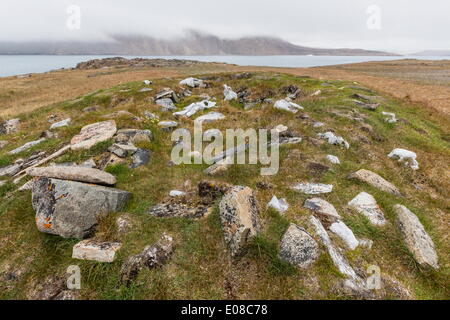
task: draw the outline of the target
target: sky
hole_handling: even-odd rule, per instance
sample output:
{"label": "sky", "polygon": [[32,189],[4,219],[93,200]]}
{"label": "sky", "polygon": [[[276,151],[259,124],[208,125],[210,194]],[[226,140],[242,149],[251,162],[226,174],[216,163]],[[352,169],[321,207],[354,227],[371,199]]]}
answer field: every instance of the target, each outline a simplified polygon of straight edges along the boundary
{"label": "sky", "polygon": [[83,40],[95,41],[108,39],[110,34],[136,34],[164,38],[182,36],[186,30],[196,30],[206,32],[225,38],[237,38],[247,36],[269,36],[278,37],[299,45],[327,48],[358,48],[389,51],[399,53],[410,53],[430,49],[450,50],[450,43],[448,34],[450,30],[450,0],[260,0],[162,0],[0,0],[0,41]]}

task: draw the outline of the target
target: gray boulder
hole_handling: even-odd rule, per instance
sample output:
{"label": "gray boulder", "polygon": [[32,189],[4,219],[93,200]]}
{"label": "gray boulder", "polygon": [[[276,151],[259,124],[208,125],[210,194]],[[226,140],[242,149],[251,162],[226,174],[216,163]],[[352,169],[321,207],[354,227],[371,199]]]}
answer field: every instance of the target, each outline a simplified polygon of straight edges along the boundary
{"label": "gray boulder", "polygon": [[253,190],[247,187],[235,186],[223,197],[219,205],[219,211],[221,223],[224,234],[225,240],[232,256],[240,254],[250,238],[258,234],[260,230],[259,209]]}
{"label": "gray boulder", "polygon": [[149,163],[151,155],[151,152],[147,150],[143,149],[137,149],[137,151],[133,154],[132,159],[132,163],[130,166],[131,169],[137,168],[141,166],[144,166]]}
{"label": "gray boulder", "polygon": [[106,172],[97,169],[80,167],[78,166],[70,166],[66,167],[62,166],[54,166],[52,167],[42,167],[32,168],[27,170],[27,174],[34,177],[43,177],[74,181],[90,183],[104,185],[114,185],[116,182],[116,178],[112,175]]}
{"label": "gray boulder", "polygon": [[409,250],[413,255],[415,259],[419,264],[437,269],[439,268],[438,261],[438,257],[436,253],[434,243],[415,214],[405,207],[401,205],[395,205],[394,209],[397,215],[397,222],[405,243]]}
{"label": "gray boulder", "polygon": [[20,123],[20,119],[11,119],[1,123],[0,124],[0,134],[8,134],[16,132],[19,130]]}
{"label": "gray boulder", "polygon": [[71,181],[60,180],[51,178],[42,177],[35,179],[32,189],[32,204],[36,214],[36,221],[39,231],[46,233],[58,235],[64,238],[75,238],[82,239],[89,235],[92,229],[98,222],[99,218],[109,213],[122,210],[130,197],[130,193],[125,191],[89,184]]}
{"label": "gray boulder", "polygon": [[315,240],[302,228],[294,224],[291,224],[281,240],[279,257],[283,260],[304,269],[308,268],[315,262],[319,255],[319,248]]}

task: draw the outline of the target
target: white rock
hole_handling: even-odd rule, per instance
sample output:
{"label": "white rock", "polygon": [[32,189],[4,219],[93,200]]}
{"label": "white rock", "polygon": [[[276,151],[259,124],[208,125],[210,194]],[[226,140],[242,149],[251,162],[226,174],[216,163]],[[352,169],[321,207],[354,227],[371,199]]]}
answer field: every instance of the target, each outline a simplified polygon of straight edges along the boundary
{"label": "white rock", "polygon": [[190,117],[198,112],[203,110],[212,108],[216,106],[216,104],[217,103],[206,100],[204,100],[200,102],[193,103],[186,107],[181,111],[173,113],[173,115],[177,116],[181,116]]}
{"label": "white rock", "polygon": [[173,128],[178,126],[178,123],[174,121],[160,121],[158,124],[158,126],[164,129],[169,128]]}
{"label": "white rock", "polygon": [[149,80],[145,80],[142,82],[146,85],[149,85],[153,83]]}
{"label": "white rock", "polygon": [[233,91],[231,87],[230,87],[225,84],[224,87],[224,99],[225,101],[229,101],[237,99],[238,97],[237,93]]}
{"label": "white rock", "polygon": [[396,119],[396,115],[393,113],[386,112],[382,112],[383,115],[387,116],[387,118],[385,118],[385,122],[391,123],[395,123],[399,120]]}
{"label": "white rock", "polygon": [[333,155],[327,155],[326,158],[330,163],[335,164],[341,164],[341,163],[338,157],[337,157]]}
{"label": "white rock", "polygon": [[364,248],[368,248],[366,249],[371,250],[373,245],[373,240],[367,239],[361,239],[357,240],[359,241],[359,246]]}
{"label": "white rock", "polygon": [[319,90],[315,91],[315,92],[310,95],[312,96],[318,96],[323,92],[320,90]]}
{"label": "white rock", "polygon": [[319,133],[317,136],[321,139],[326,140],[329,144],[341,146],[346,147],[344,148],[349,149],[350,146],[348,142],[341,137],[340,136],[336,136],[334,133],[330,132],[325,132],[327,133]]}
{"label": "white rock", "polygon": [[281,214],[288,210],[289,206],[289,205],[286,200],[287,199],[279,199],[275,196],[273,196],[273,197],[267,206],[270,208],[272,208],[279,212]]}
{"label": "white rock", "polygon": [[437,269],[439,268],[438,259],[434,243],[429,235],[416,215],[403,205],[395,205],[394,209],[397,215],[397,223],[402,235],[404,241],[407,247],[419,264],[431,267]]}
{"label": "white rock", "polygon": [[330,230],[342,239],[346,245],[347,245],[350,250],[354,250],[359,244],[359,242],[354,235],[352,231],[344,222],[340,221],[334,223],[330,226]]}
{"label": "white rock", "polygon": [[155,101],[156,104],[162,107],[162,111],[164,111],[175,110],[176,108],[175,104],[173,103],[172,99],[166,98],[162,98]]}
{"label": "white rock", "polygon": [[373,196],[365,192],[362,192],[347,204],[354,208],[358,212],[362,214],[367,217],[372,224],[376,226],[385,226],[386,222],[384,215]]}
{"label": "white rock", "polygon": [[216,112],[211,112],[209,113],[204,115],[197,118],[196,119],[195,121],[206,122],[212,122],[217,120],[221,120],[226,118],[222,113]]}
{"label": "white rock", "polygon": [[418,170],[419,168],[419,164],[416,159],[417,159],[417,155],[413,152],[408,150],[397,148],[392,151],[388,156],[389,158],[397,160],[398,158],[398,161],[410,166],[413,170]]}
{"label": "white rock", "polygon": [[309,209],[315,212],[335,218],[340,219],[341,217],[333,205],[323,199],[319,198],[313,198],[305,201],[304,206],[304,207]]}
{"label": "white rock", "polygon": [[171,190],[169,194],[172,197],[180,197],[186,195],[186,193],[182,191],[176,190]]}
{"label": "white rock", "polygon": [[153,91],[153,89],[149,88],[143,88],[138,91],[141,93]]}
{"label": "white rock", "polygon": [[51,125],[50,129],[61,128],[59,127],[64,127],[68,126],[71,122],[71,118],[68,118],[59,122],[57,122]]}
{"label": "white rock", "polygon": [[318,219],[311,215],[310,220],[311,224],[314,226],[317,234],[321,239],[329,254],[334,264],[342,274],[343,274],[354,280],[359,279],[355,272],[346,260],[333,245],[330,238],[322,224]]}
{"label": "white rock", "polygon": [[14,155],[29,149],[45,141],[47,139],[43,138],[40,138],[42,139],[37,139],[39,140],[29,142],[20,147],[13,150],[9,152],[7,154]]}
{"label": "white rock", "polygon": [[203,87],[204,85],[204,84],[203,80],[198,79],[190,77],[180,81],[179,85],[186,85],[192,88],[199,87]]}
{"label": "white rock", "polygon": [[312,194],[310,195],[316,194],[331,193],[333,189],[332,185],[313,183],[300,183],[292,187],[294,190],[299,191],[306,194]]}
{"label": "white rock", "polygon": [[274,106],[275,109],[287,111],[292,113],[296,113],[300,110],[301,110],[305,109],[301,106],[290,101],[288,101],[284,99],[277,101]]}
{"label": "white rock", "polygon": [[115,260],[115,256],[116,252],[123,246],[119,243],[107,242],[100,242],[93,240],[85,240],[78,243],[73,247],[73,251],[72,258],[76,259],[103,262],[111,263]]}
{"label": "white rock", "polygon": [[321,122],[314,122],[313,125],[314,129],[315,128],[323,127],[325,124]]}
{"label": "white rock", "polygon": [[279,124],[281,125],[279,125],[273,129],[280,133],[284,132],[288,130],[288,127],[284,125]]}

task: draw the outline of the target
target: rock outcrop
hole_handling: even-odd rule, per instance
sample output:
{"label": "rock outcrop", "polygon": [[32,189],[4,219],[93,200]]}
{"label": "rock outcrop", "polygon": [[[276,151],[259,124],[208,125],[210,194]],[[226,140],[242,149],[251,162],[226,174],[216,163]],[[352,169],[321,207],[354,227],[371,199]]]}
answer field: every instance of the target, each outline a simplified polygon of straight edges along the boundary
{"label": "rock outcrop", "polygon": [[80,134],[74,136],[71,140],[71,150],[78,150],[89,149],[98,143],[109,140],[115,135],[117,131],[115,120],[106,121],[92,124],[86,126],[81,129]]}

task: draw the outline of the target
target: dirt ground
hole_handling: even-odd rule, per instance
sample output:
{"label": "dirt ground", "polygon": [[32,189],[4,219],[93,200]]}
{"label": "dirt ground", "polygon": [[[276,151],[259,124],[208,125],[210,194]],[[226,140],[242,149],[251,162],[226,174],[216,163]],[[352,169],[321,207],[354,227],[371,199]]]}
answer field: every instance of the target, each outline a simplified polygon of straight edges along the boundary
{"label": "dirt ground", "polygon": [[446,116],[450,116],[450,61],[433,61],[399,60],[395,61],[361,63],[326,67],[306,68],[239,67],[234,65],[216,64],[207,64],[200,66],[185,68],[166,68],[87,70],[65,70],[33,75],[28,78],[22,78],[12,77],[0,78],[0,117],[6,118],[58,102],[75,98],[84,94],[128,82],[146,79],[166,78],[217,72],[271,71],[311,77],[321,79],[352,81],[367,87],[393,96],[400,99],[406,99],[413,103],[418,103],[431,110],[436,110]]}

